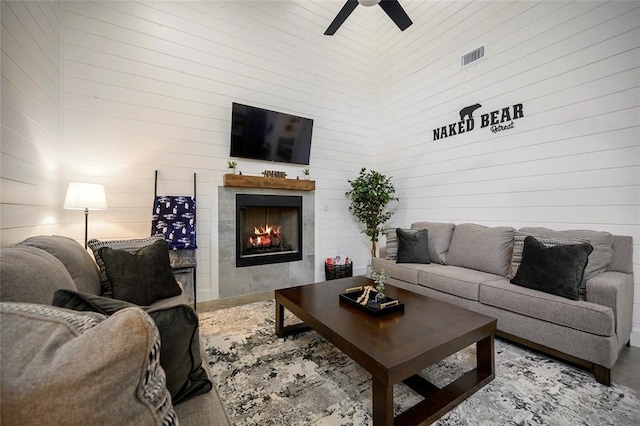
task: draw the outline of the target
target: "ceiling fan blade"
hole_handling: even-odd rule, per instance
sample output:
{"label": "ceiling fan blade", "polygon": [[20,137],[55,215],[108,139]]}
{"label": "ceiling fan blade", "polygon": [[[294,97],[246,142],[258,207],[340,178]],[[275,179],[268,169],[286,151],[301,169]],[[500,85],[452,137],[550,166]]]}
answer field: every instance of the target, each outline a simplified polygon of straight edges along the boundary
{"label": "ceiling fan blade", "polygon": [[348,17],[358,5],[358,0],[348,0],[339,12],[328,28],[324,33],[324,35],[333,35],[338,29],[346,20]]}
{"label": "ceiling fan blade", "polygon": [[397,0],[381,0],[379,5],[386,13],[396,24],[403,32],[407,28],[413,23],[402,7]]}

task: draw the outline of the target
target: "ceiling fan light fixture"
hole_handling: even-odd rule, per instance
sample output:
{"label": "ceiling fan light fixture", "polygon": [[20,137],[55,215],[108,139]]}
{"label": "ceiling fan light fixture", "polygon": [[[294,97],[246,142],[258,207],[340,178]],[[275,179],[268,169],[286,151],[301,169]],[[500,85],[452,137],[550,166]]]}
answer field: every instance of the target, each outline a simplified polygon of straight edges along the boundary
{"label": "ceiling fan light fixture", "polygon": [[368,7],[374,6],[381,2],[379,1],[381,0],[358,0],[358,3],[363,6]]}

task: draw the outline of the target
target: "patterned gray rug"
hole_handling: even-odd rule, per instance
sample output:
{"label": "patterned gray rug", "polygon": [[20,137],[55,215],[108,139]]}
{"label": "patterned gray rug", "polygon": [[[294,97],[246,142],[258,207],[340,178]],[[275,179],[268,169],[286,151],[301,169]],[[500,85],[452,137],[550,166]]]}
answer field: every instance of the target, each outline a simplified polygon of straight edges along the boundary
{"label": "patterned gray rug", "polygon": [[[274,301],[266,301],[200,315],[200,326],[204,344],[219,392],[232,422],[238,425],[371,425],[371,402],[370,375],[358,365],[315,332],[310,331],[281,340],[274,335]],[[587,373],[500,340],[496,340],[496,379],[440,419],[436,425],[640,425],[640,396],[631,389],[617,385],[607,387],[599,384]],[[423,371],[423,375],[434,384],[442,386],[475,367],[475,346],[470,347]],[[395,410],[397,415],[423,398],[400,383],[394,387]],[[299,322],[290,313],[285,323]]]}

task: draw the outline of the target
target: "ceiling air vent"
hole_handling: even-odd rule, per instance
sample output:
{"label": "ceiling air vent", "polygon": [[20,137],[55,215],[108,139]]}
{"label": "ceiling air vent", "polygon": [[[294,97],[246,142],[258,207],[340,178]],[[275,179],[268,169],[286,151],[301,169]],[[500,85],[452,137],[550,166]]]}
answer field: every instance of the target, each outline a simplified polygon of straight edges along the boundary
{"label": "ceiling air vent", "polygon": [[462,68],[471,64],[472,63],[477,61],[485,56],[485,46],[483,45],[461,56],[460,63],[460,67]]}

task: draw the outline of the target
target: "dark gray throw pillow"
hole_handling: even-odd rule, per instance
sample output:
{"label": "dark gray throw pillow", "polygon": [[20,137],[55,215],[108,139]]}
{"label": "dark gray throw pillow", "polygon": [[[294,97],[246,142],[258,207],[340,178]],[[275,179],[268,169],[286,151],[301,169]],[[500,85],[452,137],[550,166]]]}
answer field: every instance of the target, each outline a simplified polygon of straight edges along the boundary
{"label": "dark gray throw pillow", "polygon": [[[160,363],[166,373],[166,385],[171,395],[173,404],[182,402],[194,396],[207,392],[212,389],[212,383],[203,367],[200,350],[197,315],[189,305],[177,305],[170,307],[156,308],[140,307],[148,313],[155,323],[159,331],[161,344],[160,351]],[[122,309],[136,305],[123,301],[70,290],[59,290],[54,293],[52,305],[77,311],[87,311],[110,315]]]}
{"label": "dark gray throw pillow", "polygon": [[527,236],[524,241],[524,246],[521,263],[514,278],[510,282],[517,285],[564,297],[573,300],[579,300],[578,287],[583,277],[589,254],[593,251],[593,247],[588,243],[548,247],[532,236]]}
{"label": "dark gray throw pillow", "polygon": [[161,299],[181,295],[181,290],[174,276],[170,263],[168,249],[168,243],[164,240],[159,240],[133,253],[107,247],[100,248],[99,253],[104,263],[106,274],[112,286],[112,297],[142,306],[149,305]]}
{"label": "dark gray throw pillow", "polygon": [[426,229],[416,230],[405,230],[397,227],[396,231],[398,239],[398,249],[396,263],[412,263],[429,264],[430,262],[428,243],[428,232]]}

